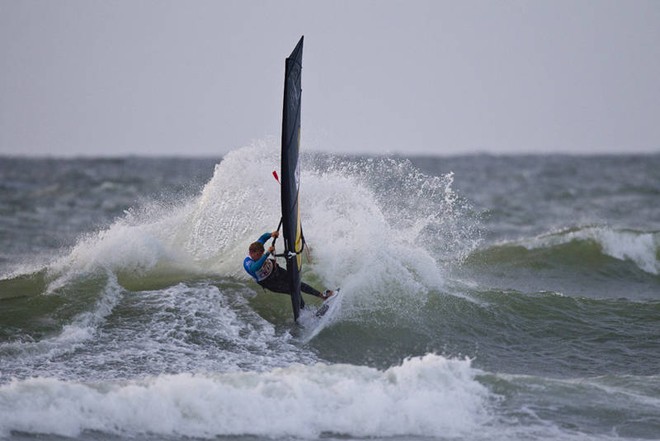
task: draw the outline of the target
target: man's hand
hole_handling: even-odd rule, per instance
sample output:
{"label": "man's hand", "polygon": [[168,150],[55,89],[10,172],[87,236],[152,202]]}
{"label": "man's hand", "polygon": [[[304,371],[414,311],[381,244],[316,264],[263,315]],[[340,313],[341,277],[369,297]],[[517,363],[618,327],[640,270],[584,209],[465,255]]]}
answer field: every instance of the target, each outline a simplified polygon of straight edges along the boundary
{"label": "man's hand", "polygon": [[272,254],[274,253],[275,249],[275,247],[274,246],[270,246],[268,249],[268,252]]}
{"label": "man's hand", "polygon": [[279,237],[279,231],[274,231],[271,233],[271,237],[273,238],[275,238]]}

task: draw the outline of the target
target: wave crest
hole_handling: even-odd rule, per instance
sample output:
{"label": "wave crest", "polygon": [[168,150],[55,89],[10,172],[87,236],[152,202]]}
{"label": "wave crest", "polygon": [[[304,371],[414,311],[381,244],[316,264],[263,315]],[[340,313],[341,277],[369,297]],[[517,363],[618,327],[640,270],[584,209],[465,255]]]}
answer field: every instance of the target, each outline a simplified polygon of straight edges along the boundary
{"label": "wave crest", "polygon": [[580,267],[591,267],[601,265],[613,258],[620,262],[631,262],[639,269],[654,276],[660,274],[660,232],[647,232],[601,226],[588,226],[590,227],[573,228],[518,241],[497,244],[485,249],[477,251],[470,256],[470,262],[505,264],[517,264],[539,268],[556,265],[556,263]]}

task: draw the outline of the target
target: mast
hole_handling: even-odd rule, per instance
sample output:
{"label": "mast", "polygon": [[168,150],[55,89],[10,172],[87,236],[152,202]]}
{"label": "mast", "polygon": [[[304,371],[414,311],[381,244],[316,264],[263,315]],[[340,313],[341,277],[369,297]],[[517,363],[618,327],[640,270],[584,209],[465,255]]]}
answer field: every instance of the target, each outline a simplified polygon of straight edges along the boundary
{"label": "mast", "polygon": [[283,107],[281,159],[281,197],[283,236],[285,247],[285,254],[294,318],[297,322],[300,313],[300,309],[304,304],[301,297],[300,285],[301,283],[302,257],[301,253],[304,245],[299,209],[299,191],[300,179],[299,156],[301,121],[301,74],[304,35],[299,41],[290,56],[286,59],[285,66],[284,98]]}

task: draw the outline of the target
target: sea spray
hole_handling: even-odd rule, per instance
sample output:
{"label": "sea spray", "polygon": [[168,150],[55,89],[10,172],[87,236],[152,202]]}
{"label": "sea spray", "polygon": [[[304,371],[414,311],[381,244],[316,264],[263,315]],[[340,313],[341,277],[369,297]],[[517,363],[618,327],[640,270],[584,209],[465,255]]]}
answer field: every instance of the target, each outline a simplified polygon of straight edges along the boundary
{"label": "sea spray", "polygon": [[374,309],[394,309],[414,316],[422,306],[429,291],[443,290],[447,268],[460,263],[480,242],[479,218],[468,202],[452,190],[453,175],[431,176],[421,173],[407,160],[386,158],[339,158],[323,155],[308,154],[304,157],[311,166],[310,177],[305,181],[309,204],[312,208],[307,215],[310,222],[305,226],[306,236],[322,239],[320,243],[311,241],[317,261],[311,266],[314,273],[343,287],[347,293],[346,309],[362,315]]}
{"label": "sea spray", "polygon": [[276,147],[265,142],[256,142],[251,145],[229,153],[217,164],[212,178],[207,184],[191,209],[186,225],[182,225],[182,230],[186,232],[185,249],[201,261],[208,261],[211,266],[225,274],[239,275],[238,269],[242,271],[240,263],[250,242],[255,240],[265,231],[276,230],[280,217],[279,184],[272,178],[272,170],[279,170],[279,157]]}
{"label": "sea spray", "polygon": [[77,279],[92,276],[99,273],[110,272],[117,274],[131,274],[135,277],[145,277],[152,271],[162,272],[176,268],[194,273],[196,269],[190,256],[177,245],[176,234],[185,217],[185,206],[167,210],[158,204],[151,204],[138,209],[125,210],[125,215],[106,229],[84,235],[68,253],[58,258],[47,267],[50,278],[49,292],[68,285]]}
{"label": "sea spray", "polygon": [[[331,166],[323,169],[324,155],[304,155],[301,191],[301,212],[306,240],[313,250],[314,263],[308,267],[327,286],[343,285],[376,293],[391,284],[423,291],[442,285],[442,266],[462,259],[479,242],[478,225],[466,202],[459,198],[452,189],[452,175],[437,177],[424,175],[405,160],[386,160],[358,159],[351,161],[330,158]],[[120,274],[130,272],[142,277],[152,271],[178,269],[186,271],[245,278],[240,265],[246,246],[263,232],[276,229],[280,215],[279,184],[272,178],[271,171],[279,169],[278,148],[271,142],[262,141],[229,153],[216,167],[213,175],[200,194],[176,203],[150,203],[130,208],[110,226],[97,232],[83,235],[71,250],[48,265],[52,291],[76,278],[106,270]],[[381,281],[389,273],[394,279]]]}

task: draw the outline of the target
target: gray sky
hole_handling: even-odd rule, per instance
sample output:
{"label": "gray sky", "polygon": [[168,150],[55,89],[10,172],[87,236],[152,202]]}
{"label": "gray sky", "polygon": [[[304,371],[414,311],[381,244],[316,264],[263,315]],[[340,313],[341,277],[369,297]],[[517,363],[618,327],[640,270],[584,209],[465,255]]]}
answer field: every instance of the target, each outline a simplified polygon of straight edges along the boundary
{"label": "gray sky", "polygon": [[0,154],[57,155],[220,155],[258,139],[280,136],[284,60],[304,33],[302,138],[306,148],[334,152],[415,154],[593,152],[660,152],[660,1],[422,1],[414,0],[344,1],[185,1],[0,0]]}

